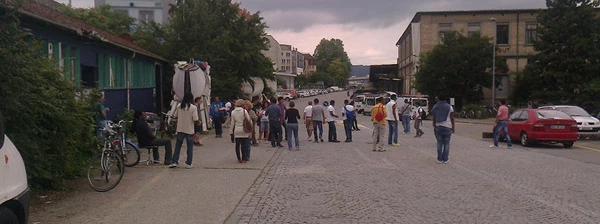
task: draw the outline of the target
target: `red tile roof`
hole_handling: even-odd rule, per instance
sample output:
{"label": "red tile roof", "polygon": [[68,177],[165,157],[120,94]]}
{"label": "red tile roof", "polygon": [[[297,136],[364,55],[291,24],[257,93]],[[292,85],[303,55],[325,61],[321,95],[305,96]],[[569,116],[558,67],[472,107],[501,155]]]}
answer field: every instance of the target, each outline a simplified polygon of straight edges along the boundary
{"label": "red tile roof", "polygon": [[118,47],[122,48],[156,59],[161,60],[166,62],[167,60],[160,56],[144,49],[125,39],[85,23],[75,18],[66,15],[50,7],[31,1],[25,5],[25,7],[19,11],[25,15],[51,24],[71,30],[78,34],[78,35],[108,43]]}

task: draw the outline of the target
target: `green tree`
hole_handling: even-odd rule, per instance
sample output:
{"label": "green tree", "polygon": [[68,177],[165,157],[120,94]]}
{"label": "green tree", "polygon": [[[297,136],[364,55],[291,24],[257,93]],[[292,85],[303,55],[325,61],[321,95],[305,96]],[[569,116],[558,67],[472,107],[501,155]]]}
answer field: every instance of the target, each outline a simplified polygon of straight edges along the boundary
{"label": "green tree", "polygon": [[[470,37],[466,37],[456,32],[448,32],[445,36],[444,43],[439,45],[435,46],[433,50],[421,57],[419,70],[415,75],[415,87],[421,92],[430,96],[441,95],[439,94],[464,100],[468,103],[479,103],[483,98],[482,88],[490,88],[492,85],[492,76],[491,72],[493,52],[493,45],[490,38],[477,35]],[[496,57],[496,74],[501,74],[507,71],[506,61]]]}
{"label": "green tree", "polygon": [[531,58],[533,62],[527,65],[522,76],[518,76],[517,83],[513,95],[517,102],[537,101],[563,103],[573,103],[580,104],[587,101],[596,100],[600,92],[600,79],[598,75],[600,71],[600,24],[595,14],[599,5],[598,1],[586,0],[546,0],[548,9],[540,12],[537,17],[539,25],[538,27],[539,41],[535,42],[534,47],[539,53]]}
{"label": "green tree", "polygon": [[[347,85],[346,79],[350,77],[350,73],[352,65],[348,56],[344,49],[344,45],[341,39],[333,39],[327,40],[323,38],[317,46],[314,52],[314,56],[317,66],[317,71],[323,71],[328,74],[331,78],[330,84],[342,86],[342,87]],[[322,81],[328,82],[325,80],[319,80]]]}
{"label": "green tree", "polygon": [[261,50],[267,50],[266,25],[258,13],[252,14],[239,8],[239,3],[233,3],[229,0],[187,0],[171,7],[169,12],[171,16],[170,23],[167,29],[172,33],[165,37],[165,43],[170,50],[171,55],[165,56],[171,60],[185,60],[192,58],[208,61],[211,66],[212,86],[212,95],[227,99],[241,95],[241,83],[245,81],[252,83],[251,77],[260,77],[275,80],[271,60],[261,53]]}
{"label": "green tree", "polygon": [[121,35],[126,33],[130,33],[132,28],[135,24],[135,19],[131,17],[124,13],[118,12],[112,10],[110,5],[105,4],[97,8],[89,8],[85,9],[81,8],[72,8],[64,4],[57,8],[61,12],[65,14],[78,19],[88,24],[116,35]]}
{"label": "green tree", "polygon": [[6,133],[16,145],[24,159],[30,185],[35,189],[60,189],[65,187],[66,180],[77,178],[83,174],[88,159],[92,152],[97,149],[95,138],[93,134],[94,126],[92,105],[87,97],[81,95],[76,98],[75,83],[64,78],[60,73],[54,62],[41,52],[41,44],[24,32],[19,23],[16,10],[21,6],[6,1],[0,0],[0,62],[0,111],[2,112],[6,128]]}

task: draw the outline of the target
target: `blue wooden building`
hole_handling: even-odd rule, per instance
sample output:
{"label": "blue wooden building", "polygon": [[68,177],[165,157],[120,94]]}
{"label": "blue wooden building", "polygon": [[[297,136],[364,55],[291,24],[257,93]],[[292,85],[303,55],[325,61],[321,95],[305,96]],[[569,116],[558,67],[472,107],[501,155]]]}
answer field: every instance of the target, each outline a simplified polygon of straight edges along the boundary
{"label": "blue wooden building", "polygon": [[20,11],[22,27],[32,33],[36,39],[44,40],[43,51],[47,53],[49,58],[54,60],[64,76],[76,82],[79,87],[88,88],[99,88],[104,91],[106,106],[111,109],[108,114],[110,120],[118,114],[127,109],[133,109],[158,112],[162,107],[161,102],[161,75],[166,64],[166,60],[160,56],[150,52],[134,44],[128,34],[122,37],[114,35],[87,24],[77,19],[61,13],[50,6],[30,1]]}

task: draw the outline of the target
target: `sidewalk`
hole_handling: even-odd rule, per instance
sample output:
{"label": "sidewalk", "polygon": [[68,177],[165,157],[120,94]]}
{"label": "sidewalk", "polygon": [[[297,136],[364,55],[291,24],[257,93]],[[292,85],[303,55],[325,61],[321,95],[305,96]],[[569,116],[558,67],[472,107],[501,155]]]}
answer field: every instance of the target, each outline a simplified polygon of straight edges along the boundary
{"label": "sidewalk", "polygon": [[[271,148],[269,144],[262,144],[258,147],[252,147],[250,162],[243,164],[238,163],[235,154],[234,145],[230,141],[228,129],[224,129],[223,138],[215,138],[214,134],[202,135],[202,142],[205,146],[194,146],[193,170],[182,167],[171,169],[163,165],[152,165],[140,164],[133,168],[127,168],[121,183],[111,191],[102,193],[93,191],[87,184],[87,180],[82,179],[77,191],[72,192],[67,198],[61,200],[47,202],[42,208],[38,208],[32,211],[30,217],[31,223],[43,224],[48,223],[139,223],[142,219],[156,223],[223,223],[228,217],[248,190],[262,173],[265,167],[277,152],[278,148]],[[186,158],[186,144],[183,145],[179,163],[183,165]],[[147,149],[141,148],[141,160],[146,159]],[[160,147],[160,153],[161,163],[164,158],[164,149]],[[174,148],[176,142],[173,138],[172,143]]]}
{"label": "sidewalk", "polygon": [[495,118],[477,119],[456,118],[455,118],[455,122],[459,123],[463,123],[480,124],[486,124],[493,125],[495,120]]}

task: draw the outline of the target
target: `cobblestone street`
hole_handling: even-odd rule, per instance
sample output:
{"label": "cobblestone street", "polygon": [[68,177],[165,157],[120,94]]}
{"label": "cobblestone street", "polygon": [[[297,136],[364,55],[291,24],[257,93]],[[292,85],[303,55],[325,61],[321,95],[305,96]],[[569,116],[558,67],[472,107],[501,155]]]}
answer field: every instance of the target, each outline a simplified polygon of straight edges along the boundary
{"label": "cobblestone street", "polygon": [[[526,150],[519,146],[509,149],[490,149],[487,142],[461,136],[460,124],[456,134],[451,137],[450,164],[437,164],[436,159],[436,145],[430,122],[425,122],[425,135],[421,138],[399,134],[399,147],[388,147],[386,152],[372,152],[370,143],[371,131],[367,121],[362,123],[367,125],[354,133],[354,143],[316,143],[307,141],[304,132],[300,151],[279,150],[270,161],[262,174],[241,201],[226,223],[600,223],[600,166]],[[342,128],[338,123],[338,139],[344,139]]]}

